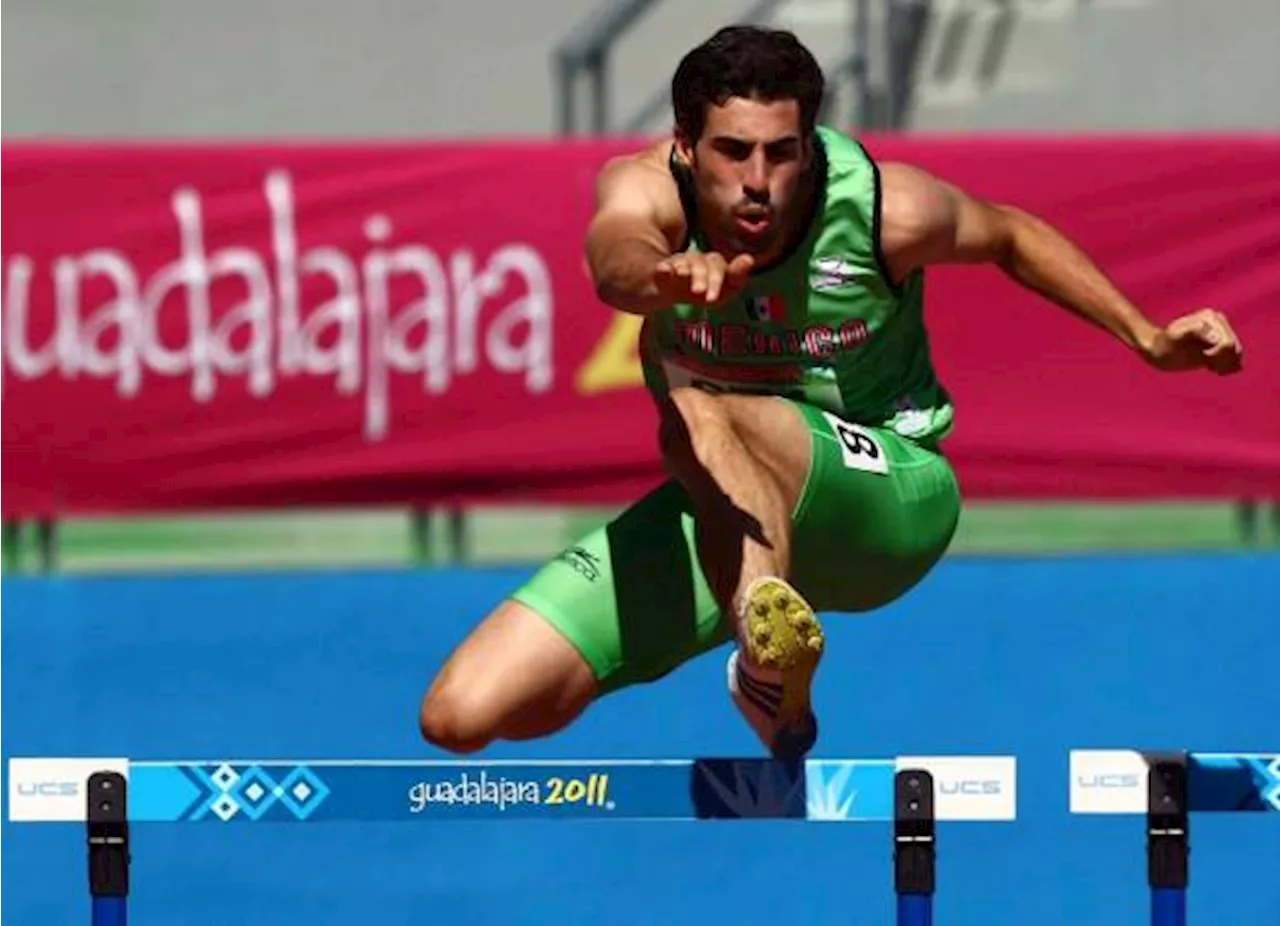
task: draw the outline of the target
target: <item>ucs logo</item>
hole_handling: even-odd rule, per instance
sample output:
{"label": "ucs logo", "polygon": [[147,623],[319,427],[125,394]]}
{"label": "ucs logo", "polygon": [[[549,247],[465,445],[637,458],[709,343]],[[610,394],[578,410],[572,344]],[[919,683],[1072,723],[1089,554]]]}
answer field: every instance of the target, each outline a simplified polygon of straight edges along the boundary
{"label": "ucs logo", "polygon": [[1113,773],[1109,774],[1082,775],[1078,777],[1077,782],[1082,789],[1130,789],[1140,787],[1141,782],[1139,774],[1129,773]]}
{"label": "ucs logo", "polygon": [[43,781],[33,782],[17,782],[17,794],[26,797],[75,797],[79,792],[79,784],[74,781]]}
{"label": "ucs logo", "polygon": [[990,796],[1000,794],[1002,789],[1001,782],[997,780],[941,780],[938,784],[939,793],[949,795],[980,796]]}

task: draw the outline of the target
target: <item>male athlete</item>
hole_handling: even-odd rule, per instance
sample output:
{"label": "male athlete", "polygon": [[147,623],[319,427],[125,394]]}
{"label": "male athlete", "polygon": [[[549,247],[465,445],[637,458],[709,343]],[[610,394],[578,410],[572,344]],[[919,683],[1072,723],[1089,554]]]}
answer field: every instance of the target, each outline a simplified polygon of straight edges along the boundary
{"label": "male athlete", "polygon": [[641,345],[646,382],[659,408],[659,446],[671,480],[548,564],[493,612],[450,657],[420,708],[426,740],[454,752],[473,752],[498,738],[527,739],[558,731],[598,698],[629,685],[653,681],[694,656],[733,640],[727,672],[730,695],[771,754],[794,761],[811,750],[818,732],[809,692],[825,643],[817,611],[865,612],[894,601],[922,580],[947,550],[961,509],[957,482],[939,444],[952,425],[953,404],[934,372],[922,316],[925,267],[932,264],[988,262],[1017,282],[1102,328],[1157,370],[1239,371],[1242,348],[1223,315],[1202,309],[1162,327],[1146,319],[1078,248],[1044,222],[1014,207],[984,202],[910,165],[875,162],[857,141],[814,123],[824,85],[818,64],[790,33],[733,26],[686,55],[673,78],[674,138],[604,165],[585,251],[599,298],[615,309],[644,317]]}

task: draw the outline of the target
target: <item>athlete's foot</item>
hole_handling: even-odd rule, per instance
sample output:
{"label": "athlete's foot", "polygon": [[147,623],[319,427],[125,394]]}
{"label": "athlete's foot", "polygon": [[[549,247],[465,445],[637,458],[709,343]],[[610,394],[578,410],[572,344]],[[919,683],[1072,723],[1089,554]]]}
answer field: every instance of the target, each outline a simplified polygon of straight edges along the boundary
{"label": "athlete's foot", "polygon": [[727,668],[729,689],[734,702],[774,757],[792,762],[803,757],[817,741],[817,721],[811,705],[812,682],[825,645],[822,629],[811,606],[783,579],[768,577],[755,581],[746,592],[739,617],[739,648],[731,654]]}

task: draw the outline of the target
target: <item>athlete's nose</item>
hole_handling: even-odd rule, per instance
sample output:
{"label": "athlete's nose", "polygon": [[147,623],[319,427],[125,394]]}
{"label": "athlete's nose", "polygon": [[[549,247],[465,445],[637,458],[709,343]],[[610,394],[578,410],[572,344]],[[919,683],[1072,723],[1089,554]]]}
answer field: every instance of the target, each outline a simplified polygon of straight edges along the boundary
{"label": "athlete's nose", "polygon": [[758,152],[744,166],[743,186],[744,197],[750,202],[756,204],[767,204],[769,199],[769,189],[767,169],[762,153]]}

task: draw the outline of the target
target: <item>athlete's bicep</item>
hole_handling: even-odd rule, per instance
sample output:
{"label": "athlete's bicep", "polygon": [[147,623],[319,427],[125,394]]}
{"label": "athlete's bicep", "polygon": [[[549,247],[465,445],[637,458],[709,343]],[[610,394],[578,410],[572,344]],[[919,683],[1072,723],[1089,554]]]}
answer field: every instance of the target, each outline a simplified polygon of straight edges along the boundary
{"label": "athlete's bicep", "polygon": [[902,279],[912,270],[932,264],[989,262],[1000,263],[1008,256],[1013,240],[1014,216],[1006,207],[985,201],[918,169],[893,163],[883,168],[882,246],[887,263],[897,279]]}

